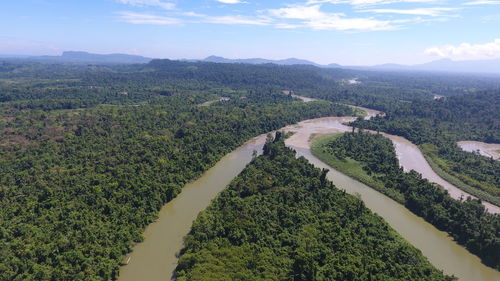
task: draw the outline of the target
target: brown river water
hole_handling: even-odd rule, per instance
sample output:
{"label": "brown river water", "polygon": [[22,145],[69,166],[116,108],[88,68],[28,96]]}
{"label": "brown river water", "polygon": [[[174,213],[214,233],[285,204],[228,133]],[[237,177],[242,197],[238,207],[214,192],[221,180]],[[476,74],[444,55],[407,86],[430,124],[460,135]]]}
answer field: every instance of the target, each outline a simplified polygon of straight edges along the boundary
{"label": "brown river water", "polygon": [[[328,134],[349,131],[353,129],[341,124],[353,120],[353,117],[330,117],[303,121],[295,125],[285,127],[284,130],[296,132],[286,141],[286,145],[296,150],[299,156],[304,156],[317,167],[330,169],[328,177],[338,188],[343,189],[352,194],[360,194],[361,198],[370,209],[382,217],[399,233],[414,246],[421,250],[431,263],[448,274],[452,274],[465,281],[500,281],[500,272],[483,265],[478,258],[456,243],[444,232],[440,231],[412,213],[403,206],[384,195],[353,179],[329,167],[311,154],[309,147],[310,138],[314,135]],[[145,241],[133,247],[133,251],[123,259],[129,263],[121,268],[119,280],[124,281],[155,280],[170,280],[177,263],[177,255],[183,245],[183,238],[189,231],[199,212],[205,209],[213,198],[229,184],[233,178],[237,176],[252,159],[253,150],[261,151],[266,136],[262,135],[251,140],[224,157],[212,168],[207,171],[197,180],[186,185],[180,194],[161,209],[158,220],[148,226],[143,234]],[[407,169],[418,168],[419,171],[429,166],[416,146],[401,137],[386,135],[393,140],[402,165]],[[368,110],[368,118],[380,113],[372,110]]]}
{"label": "brown river water", "polygon": [[488,143],[481,142],[475,141],[459,141],[461,142],[457,142],[457,144],[462,150],[470,152],[479,152],[480,155],[498,160],[500,159],[500,144]]}
{"label": "brown river water", "polygon": [[[403,137],[382,133],[382,134],[393,141],[400,164],[405,171],[414,170],[422,174],[423,177],[440,185],[447,190],[452,198],[457,199],[470,197],[475,198],[475,197],[444,180],[434,172],[426,160],[418,147]],[[332,134],[352,131],[352,127],[342,124],[355,120],[355,117],[327,117],[308,120],[284,128],[284,130],[296,132],[287,142],[294,146],[309,149],[311,136],[318,135]],[[490,203],[482,201],[489,213],[500,213],[500,208]],[[382,113],[374,110],[357,107],[368,112],[368,115],[364,118],[370,118]]]}

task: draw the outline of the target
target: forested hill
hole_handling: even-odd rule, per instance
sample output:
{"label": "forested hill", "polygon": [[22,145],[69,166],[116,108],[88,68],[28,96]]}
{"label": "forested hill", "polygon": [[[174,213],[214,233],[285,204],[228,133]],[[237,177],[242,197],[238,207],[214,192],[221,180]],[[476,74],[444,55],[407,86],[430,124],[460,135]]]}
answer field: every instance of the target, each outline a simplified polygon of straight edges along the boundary
{"label": "forested hill", "polygon": [[247,64],[229,64],[202,62],[196,62],[198,63],[166,60],[153,60],[144,68],[147,70],[154,70],[154,75],[180,79],[191,79],[199,81],[208,81],[219,84],[229,85],[235,87],[275,87],[280,90],[287,89],[291,89],[298,90],[314,86],[319,84],[337,88],[336,79],[347,79],[353,76],[352,71],[338,69],[331,74],[335,79],[328,79],[326,77],[319,75],[320,69],[316,67],[304,65],[289,66],[285,66],[270,64],[257,65]]}
{"label": "forested hill", "polygon": [[212,203],[196,220],[189,235],[185,238],[185,244],[176,272],[178,281],[241,280],[391,280],[453,280],[432,266],[421,253],[402,238],[384,221],[365,207],[362,201],[337,189],[326,177],[326,170],[316,169],[303,158],[296,159],[294,152],[286,148],[282,140],[266,143],[263,155],[253,160],[237,178]]}
{"label": "forested hill", "polygon": [[[371,107],[385,111],[402,103],[417,100],[432,100],[434,94],[447,96],[500,88],[500,81],[497,77],[418,73],[399,73],[366,71],[343,69],[325,69],[305,65],[283,66],[271,64],[258,65],[158,60],[154,60],[147,64],[119,65],[78,65],[44,64],[28,61],[22,62],[0,61],[0,102],[14,102],[25,104],[33,104],[42,99],[44,103],[59,103],[62,109],[88,107],[100,104],[134,104],[147,102],[154,103],[163,96],[179,93],[210,90],[214,93],[224,92],[228,89],[234,90],[273,91],[291,90],[302,95],[317,97],[336,102],[349,103]],[[357,83],[351,84],[351,79],[356,79]]]}
{"label": "forested hill", "polygon": [[[193,78],[199,80],[229,84],[235,86],[276,86],[296,91],[302,94],[338,101],[348,101],[354,103],[368,105],[367,102],[373,103],[373,97],[409,101],[417,99],[423,99],[432,100],[434,94],[446,96],[500,88],[499,76],[490,76],[417,72],[389,72],[367,71],[337,68],[324,69],[310,65],[295,65],[289,66],[270,64],[260,65],[177,61],[165,60],[153,60],[145,67],[145,71],[155,70],[160,75],[181,78]],[[350,79],[356,79],[355,83],[351,85]]]}

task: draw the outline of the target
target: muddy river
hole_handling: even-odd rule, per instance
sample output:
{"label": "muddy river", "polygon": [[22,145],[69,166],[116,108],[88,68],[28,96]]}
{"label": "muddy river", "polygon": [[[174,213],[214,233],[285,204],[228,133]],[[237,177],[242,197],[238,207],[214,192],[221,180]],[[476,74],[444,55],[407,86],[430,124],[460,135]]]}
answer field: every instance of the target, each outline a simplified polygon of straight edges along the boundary
{"label": "muddy river", "polygon": [[459,141],[461,142],[457,142],[457,144],[462,150],[470,152],[478,153],[481,155],[498,160],[500,159],[500,144],[494,144],[475,141]]}
{"label": "muddy river", "polygon": [[[471,281],[500,281],[500,272],[483,265],[478,258],[456,243],[445,233],[440,231],[393,200],[363,184],[336,171],[320,161],[310,153],[309,142],[313,135],[327,134],[353,130],[341,123],[351,121],[355,117],[332,117],[309,120],[283,128],[296,133],[286,141],[287,146],[291,147],[318,167],[331,169],[328,176],[338,188],[344,189],[351,194],[358,193],[367,206],[382,217],[409,242],[416,247],[438,268],[449,274],[453,274],[462,280]],[[253,151],[261,151],[265,138],[265,134],[253,139],[224,157],[197,180],[185,186],[180,194],[173,200],[165,205],[160,212],[158,220],[147,227],[144,233],[144,241],[133,248],[133,252],[123,259],[129,263],[121,268],[119,280],[123,281],[152,280],[170,280],[177,262],[177,255],[183,244],[183,238],[189,231],[192,223],[199,212],[205,209],[213,198],[229,184],[232,179],[238,175],[251,160]],[[426,170],[428,166],[417,147],[400,137],[387,135],[394,142],[401,162],[405,169],[414,169],[425,172],[430,179],[436,179],[431,172]],[[378,114],[378,111],[370,111],[371,116]]]}

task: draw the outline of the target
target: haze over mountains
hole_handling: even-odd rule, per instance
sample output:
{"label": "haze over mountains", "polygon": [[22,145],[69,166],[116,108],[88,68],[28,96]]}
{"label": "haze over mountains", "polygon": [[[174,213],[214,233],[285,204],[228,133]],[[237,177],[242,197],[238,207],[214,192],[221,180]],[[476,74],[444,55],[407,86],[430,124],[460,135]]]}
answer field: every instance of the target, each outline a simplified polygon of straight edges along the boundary
{"label": "haze over mountains", "polygon": [[[210,56],[200,61],[222,63],[236,63],[259,64],[271,63],[281,65],[296,65],[298,64],[329,68],[341,68],[365,70],[401,71],[429,71],[452,72],[492,73],[500,73],[500,59],[486,60],[455,61],[448,59],[444,59],[433,61],[428,63],[412,65],[390,64],[386,64],[371,66],[349,66],[332,63],[333,64],[323,65],[310,61],[296,58],[291,58],[280,60],[272,60],[259,58],[241,59],[229,59],[222,57],[214,56]],[[198,60],[190,60],[194,62]]]}
{"label": "haze over mountains", "polygon": [[367,67],[351,67],[354,68],[362,69],[381,70],[395,70],[418,71],[431,71],[454,72],[463,72],[486,73],[500,73],[500,59],[484,60],[455,61],[448,59],[442,59],[440,60],[432,61],[428,63],[413,65],[386,64]]}
{"label": "haze over mountains", "polygon": [[0,57],[12,59],[17,58],[21,59],[32,60],[40,62],[57,63],[71,63],[100,64],[126,64],[147,63],[153,59],[141,56],[125,54],[96,54],[80,51],[65,51],[59,56],[0,56]]}
{"label": "haze over mountains", "polygon": [[[364,70],[395,71],[428,71],[474,73],[500,73],[500,59],[482,60],[455,61],[448,59],[435,60],[428,63],[412,65],[390,64],[391,63],[371,66],[346,66],[333,63],[327,65],[323,65],[307,60],[295,58],[291,58],[279,60],[273,60],[261,58],[235,59],[231,59],[218,56],[210,56],[204,59],[183,59],[187,61],[195,62],[232,63],[257,64],[265,64],[270,63],[280,65],[310,65],[318,67],[331,68],[340,68]],[[61,56],[17,56],[9,55],[0,57],[4,59],[27,59],[41,62],[76,63],[107,64],[126,64],[147,63],[155,58],[150,58],[136,55],[122,54],[96,54],[78,51],[63,52]]]}
{"label": "haze over mountains", "polygon": [[235,63],[258,64],[264,64],[269,63],[281,65],[311,65],[319,67],[342,67],[338,64],[321,65],[311,61],[300,59],[295,58],[291,58],[279,60],[272,60],[260,58],[238,59],[230,59],[222,57],[216,56],[210,56],[200,61],[219,63]]}

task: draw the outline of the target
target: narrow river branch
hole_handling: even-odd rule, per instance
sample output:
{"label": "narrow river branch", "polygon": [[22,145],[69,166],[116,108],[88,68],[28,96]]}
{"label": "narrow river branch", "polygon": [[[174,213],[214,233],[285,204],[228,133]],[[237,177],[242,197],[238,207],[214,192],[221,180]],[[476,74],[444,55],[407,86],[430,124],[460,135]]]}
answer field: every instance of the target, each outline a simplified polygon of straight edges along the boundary
{"label": "narrow river branch", "polygon": [[[436,267],[442,269],[447,274],[452,274],[466,281],[495,281],[500,280],[500,272],[486,266],[480,262],[479,258],[457,244],[444,232],[440,231],[393,200],[363,184],[329,167],[311,154],[310,149],[311,136],[349,131],[353,128],[342,124],[354,120],[356,117],[329,117],[303,121],[297,124],[280,129],[296,133],[285,141],[287,146],[296,150],[299,156],[304,156],[317,167],[330,169],[328,176],[338,188],[343,189],[352,194],[358,193],[367,206],[382,217],[409,242],[419,249]],[[180,194],[173,200],[165,205],[160,212],[158,220],[147,227],[143,235],[144,241],[134,247],[133,252],[124,258],[129,263],[121,268],[118,280],[125,281],[147,280],[151,281],[162,280],[169,280],[177,264],[178,254],[183,245],[183,238],[189,231],[192,223],[199,213],[207,207],[212,199],[229,184],[232,179],[237,176],[252,159],[255,151],[261,152],[266,136],[262,135],[249,141],[224,157],[212,168],[207,171],[197,180],[185,186]],[[427,163],[423,157],[414,163],[416,153],[421,155],[420,150],[406,139],[396,136],[386,135],[394,142],[402,165],[407,165],[405,169]],[[369,118],[381,112],[367,109]]]}

